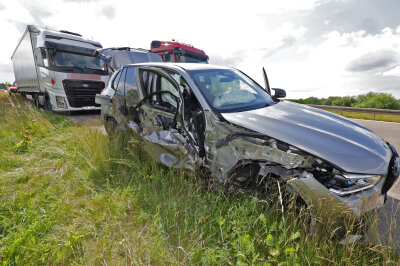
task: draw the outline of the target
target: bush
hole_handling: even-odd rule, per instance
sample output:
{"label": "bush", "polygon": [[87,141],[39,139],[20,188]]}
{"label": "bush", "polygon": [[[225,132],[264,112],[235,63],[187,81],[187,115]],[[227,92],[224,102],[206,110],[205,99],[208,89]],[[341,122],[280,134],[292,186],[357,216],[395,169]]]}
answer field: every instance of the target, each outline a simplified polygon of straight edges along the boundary
{"label": "bush", "polygon": [[369,93],[356,96],[345,96],[341,97],[337,96],[331,96],[327,98],[322,98],[320,99],[316,97],[309,97],[305,99],[299,99],[289,100],[297,103],[306,104],[324,105],[331,106],[357,107],[368,108],[389,109],[396,110],[400,110],[400,100],[398,100],[392,95],[388,93],[381,93],[369,92]]}
{"label": "bush", "polygon": [[396,100],[391,94],[385,93],[376,93],[370,92],[368,93],[363,95],[359,95],[356,100],[356,101],[352,106],[356,107],[369,108],[389,109],[398,110],[400,109],[400,100]]}

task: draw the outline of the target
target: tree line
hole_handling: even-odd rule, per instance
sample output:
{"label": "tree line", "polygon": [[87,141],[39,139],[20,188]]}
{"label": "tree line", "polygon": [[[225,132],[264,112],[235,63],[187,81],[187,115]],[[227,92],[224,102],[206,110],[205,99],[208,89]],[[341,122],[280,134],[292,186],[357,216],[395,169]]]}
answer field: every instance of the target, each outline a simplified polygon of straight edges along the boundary
{"label": "tree line", "polygon": [[310,97],[303,99],[297,99],[289,100],[297,103],[306,104],[324,105],[333,106],[355,107],[368,108],[389,109],[396,110],[400,110],[400,99],[396,99],[392,94],[388,93],[383,93],[367,92],[369,93],[356,96],[342,96],[344,97],[336,96],[331,96],[327,98]]}

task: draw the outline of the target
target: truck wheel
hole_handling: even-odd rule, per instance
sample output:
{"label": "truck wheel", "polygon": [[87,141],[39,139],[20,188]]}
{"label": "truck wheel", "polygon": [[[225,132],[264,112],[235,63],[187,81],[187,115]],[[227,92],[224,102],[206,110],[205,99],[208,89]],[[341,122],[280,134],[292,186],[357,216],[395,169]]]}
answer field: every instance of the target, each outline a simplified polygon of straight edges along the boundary
{"label": "truck wheel", "polygon": [[49,111],[53,111],[53,110],[50,100],[49,96],[46,94],[45,99],[45,104],[44,109],[48,110]]}
{"label": "truck wheel", "polygon": [[39,102],[39,97],[37,93],[36,93],[31,96],[33,96],[33,100],[36,107],[38,108],[42,107],[41,106]]}

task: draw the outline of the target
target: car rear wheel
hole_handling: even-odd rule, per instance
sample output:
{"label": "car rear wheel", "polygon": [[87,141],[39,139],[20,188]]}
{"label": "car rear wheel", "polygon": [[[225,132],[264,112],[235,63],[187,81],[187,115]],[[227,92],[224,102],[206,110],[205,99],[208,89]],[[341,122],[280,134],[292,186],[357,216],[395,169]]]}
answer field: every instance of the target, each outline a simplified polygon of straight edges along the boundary
{"label": "car rear wheel", "polygon": [[116,134],[117,130],[117,121],[113,118],[107,118],[105,121],[105,129],[107,133],[108,136],[111,136]]}

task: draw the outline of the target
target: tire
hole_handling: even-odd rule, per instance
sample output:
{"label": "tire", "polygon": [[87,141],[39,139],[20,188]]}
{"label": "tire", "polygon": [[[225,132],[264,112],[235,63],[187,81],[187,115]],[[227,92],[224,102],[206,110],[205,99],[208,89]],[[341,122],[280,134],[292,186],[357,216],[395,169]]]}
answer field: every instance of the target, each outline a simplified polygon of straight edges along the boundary
{"label": "tire", "polygon": [[31,96],[33,96],[33,100],[36,107],[38,108],[42,107],[41,106],[39,102],[39,97],[37,93],[36,93]]}
{"label": "tire", "polygon": [[118,130],[117,127],[117,121],[113,118],[106,118],[104,125],[108,136],[110,137],[116,134]]}
{"label": "tire", "polygon": [[52,112],[53,110],[50,100],[49,96],[46,94],[45,98],[45,102],[44,109],[48,110],[48,111]]}

